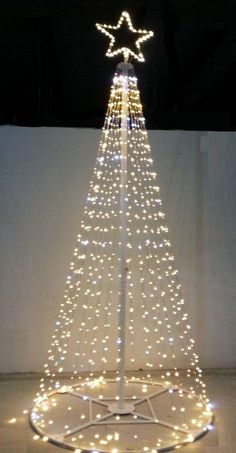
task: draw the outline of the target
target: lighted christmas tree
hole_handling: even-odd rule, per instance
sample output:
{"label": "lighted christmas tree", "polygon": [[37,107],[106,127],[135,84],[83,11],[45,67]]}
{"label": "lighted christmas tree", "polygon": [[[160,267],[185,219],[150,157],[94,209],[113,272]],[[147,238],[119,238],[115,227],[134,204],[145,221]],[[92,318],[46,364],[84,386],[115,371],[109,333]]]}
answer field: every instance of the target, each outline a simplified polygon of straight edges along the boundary
{"label": "lighted christmas tree", "polygon": [[[75,451],[112,452],[140,451],[155,453],[172,449],[193,441],[211,429],[212,415],[196,353],[169,238],[156,175],[153,166],[137,83],[133,65],[129,62],[130,56],[140,61],[145,61],[139,44],[153,35],[152,31],[134,30],[128,12],[123,12],[117,26],[97,24],[97,28],[111,38],[107,56],[124,55],[124,62],[118,64],[111,89],[109,102],[96,162],[78,238],[66,283],[65,295],[60,308],[45,369],[46,377],[41,380],[40,389],[30,416],[32,426],[43,439]],[[116,49],[114,33],[125,25],[136,35],[136,52],[127,46]]]}

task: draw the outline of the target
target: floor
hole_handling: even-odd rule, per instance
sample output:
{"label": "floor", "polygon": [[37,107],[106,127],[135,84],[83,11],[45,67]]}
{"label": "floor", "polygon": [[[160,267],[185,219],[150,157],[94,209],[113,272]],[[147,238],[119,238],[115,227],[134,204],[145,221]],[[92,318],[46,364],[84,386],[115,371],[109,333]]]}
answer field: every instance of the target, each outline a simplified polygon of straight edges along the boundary
{"label": "floor", "polygon": [[[38,389],[38,379],[29,375],[13,376],[0,376],[0,449],[1,453],[59,453],[64,450],[40,440],[33,440],[34,434],[29,427],[27,415],[22,412],[30,408],[34,397]],[[184,453],[236,453],[236,372],[229,371],[221,372],[208,372],[205,376],[205,381],[207,385],[208,395],[215,408],[214,410],[216,419],[214,430],[202,439],[179,450]]]}

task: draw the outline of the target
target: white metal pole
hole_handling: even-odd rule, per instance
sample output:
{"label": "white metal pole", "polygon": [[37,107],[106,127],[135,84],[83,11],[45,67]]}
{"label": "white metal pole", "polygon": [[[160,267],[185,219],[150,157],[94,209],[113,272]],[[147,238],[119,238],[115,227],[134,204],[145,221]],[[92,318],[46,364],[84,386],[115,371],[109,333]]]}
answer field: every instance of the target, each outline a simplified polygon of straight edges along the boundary
{"label": "white metal pole", "polygon": [[128,127],[128,63],[125,62],[119,65],[122,69],[122,95],[121,118],[121,134],[120,138],[121,144],[121,158],[120,191],[120,224],[121,228],[120,237],[120,289],[119,306],[120,310],[119,315],[119,366],[118,370],[119,374],[118,393],[119,398],[118,405],[119,410],[125,410],[125,405],[124,401],[125,395],[125,344],[126,322],[126,276],[127,272],[126,259],[126,202],[127,166],[127,149]]}

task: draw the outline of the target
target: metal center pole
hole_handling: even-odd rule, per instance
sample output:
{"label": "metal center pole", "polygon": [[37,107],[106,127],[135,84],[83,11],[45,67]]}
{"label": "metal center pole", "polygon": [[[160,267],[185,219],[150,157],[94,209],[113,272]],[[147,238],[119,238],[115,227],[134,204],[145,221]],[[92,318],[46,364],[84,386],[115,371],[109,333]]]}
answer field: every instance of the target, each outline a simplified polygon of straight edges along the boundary
{"label": "metal center pole", "polygon": [[129,112],[128,105],[128,70],[129,64],[125,62],[119,65],[122,70],[121,74],[122,78],[121,129],[120,143],[121,145],[120,176],[120,225],[121,227],[120,236],[120,289],[119,306],[120,310],[119,315],[119,374],[118,392],[119,400],[117,406],[121,412],[126,410],[124,401],[125,395],[125,344],[126,322],[126,279],[127,275],[126,256],[126,202],[127,166],[127,150],[128,128],[128,121],[127,121]]}

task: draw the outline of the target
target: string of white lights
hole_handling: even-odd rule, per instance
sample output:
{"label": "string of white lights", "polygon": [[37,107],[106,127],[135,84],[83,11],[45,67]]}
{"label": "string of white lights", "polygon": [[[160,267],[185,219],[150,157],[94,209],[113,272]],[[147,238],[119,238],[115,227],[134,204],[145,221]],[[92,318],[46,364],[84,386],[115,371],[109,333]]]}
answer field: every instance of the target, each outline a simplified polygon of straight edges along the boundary
{"label": "string of white lights", "polygon": [[[142,129],[141,142],[141,149],[144,149],[144,156],[141,159],[138,148],[140,144],[140,137],[136,138],[135,136],[140,134],[139,131],[136,135],[136,130],[134,130],[132,141],[133,144],[131,149],[133,154],[130,154],[130,159],[134,162],[136,157],[136,164],[132,163],[132,169],[137,168],[133,176],[133,180],[128,181],[128,195],[129,200],[132,200],[132,194],[134,193],[136,202],[131,201],[128,206],[128,210],[133,210],[139,208],[139,204],[137,201],[137,193],[140,198],[140,203],[145,197],[146,202],[149,206],[149,216],[151,221],[153,216],[154,220],[158,222],[158,230],[162,240],[165,244],[166,227],[159,223],[159,217],[155,211],[156,207],[156,204],[152,202],[146,197],[149,193],[151,198],[155,195],[153,191],[153,173],[150,177],[148,168],[150,164],[149,159],[150,148],[147,144],[147,136],[144,129]],[[63,313],[62,318],[65,319],[65,325],[72,325],[73,314],[76,307],[77,310],[77,306],[75,303],[71,309],[71,301],[76,299],[80,291],[78,283],[80,281],[76,279],[75,287],[76,285],[76,297],[73,293],[74,289],[73,281],[70,274],[67,280],[70,290],[68,297],[67,295],[66,303],[69,307],[68,313]],[[106,170],[104,174],[105,176],[104,190],[107,190],[107,196],[109,196],[113,193],[110,188],[107,178],[109,173],[111,177],[112,167],[108,164],[111,162],[113,163],[112,159],[117,156],[119,156],[119,149],[117,149],[117,145],[119,148],[119,139],[118,141],[115,134],[115,139],[109,139],[111,143],[115,141],[114,150],[110,150],[109,153],[112,156],[109,156]],[[133,99],[137,100],[138,94],[136,85],[132,77],[130,93],[135,93],[135,96],[130,96],[131,99],[130,104],[130,112],[132,112],[133,120],[130,119],[130,124],[134,125],[138,124],[140,117],[142,118],[142,114],[141,105],[139,101],[137,112],[135,109],[136,103],[134,107],[132,100]],[[159,261],[158,257],[150,247],[151,240],[146,238],[148,233],[150,236],[150,231],[151,229],[154,233],[151,234],[152,237],[156,234],[156,230],[151,228],[151,222],[150,223],[150,227],[143,230],[142,234],[144,233],[146,243],[146,247],[150,252],[150,256],[145,250],[145,265],[150,259],[155,262],[152,263],[151,273],[155,272],[155,267],[158,261]],[[93,191],[95,187],[95,194],[97,189],[97,174],[99,174],[99,179],[101,178],[100,171],[101,173],[100,167],[103,166],[103,159],[107,155],[102,151],[107,148],[107,133],[101,142],[99,158],[98,156],[99,167],[95,169],[95,173],[96,177],[95,181],[90,184]],[[93,216],[101,216],[101,224],[104,220],[103,216],[99,210],[96,215],[97,210],[101,208],[98,203],[98,196],[97,194],[92,203],[94,209],[92,212],[87,210],[86,211],[88,218],[93,218]],[[142,191],[137,192],[137,188],[134,189],[135,186],[132,186],[131,193],[129,192],[130,188],[129,185],[134,183],[140,176],[140,172],[142,172],[142,184],[143,186]],[[96,246],[94,250],[102,245],[107,232],[104,233],[104,229],[102,225],[99,232],[100,236],[96,234],[98,238]],[[92,230],[92,227],[89,227],[89,234],[84,238],[79,240],[79,244],[83,246],[83,249],[91,239],[87,239],[88,237],[92,237],[94,233]],[[96,277],[96,273],[91,267],[91,278],[87,280],[88,286],[84,292],[84,294],[88,300],[88,294],[89,286],[91,282]],[[86,329],[82,329],[86,315],[82,317],[82,327],[80,327],[79,332],[81,337],[80,340],[84,347],[88,344],[88,340],[86,340],[86,344],[83,344],[85,340],[82,339],[83,331],[86,332]],[[143,258],[141,254],[141,258],[140,271],[142,271],[141,278],[144,283],[144,275],[148,274],[146,267],[142,263]],[[111,101],[113,101],[114,93],[120,93],[121,87],[117,82],[117,88],[113,87],[112,92]],[[79,262],[85,259],[85,254],[80,255],[78,251],[78,247],[75,248],[75,253]],[[82,272],[81,268],[75,269],[74,264],[70,266],[73,268],[74,276],[76,273],[76,276]],[[147,318],[147,322],[150,322],[149,316],[145,315],[145,310],[147,310],[147,306],[143,305],[143,319]],[[57,358],[55,365],[58,369],[59,373],[63,371],[61,366],[58,364],[62,362]],[[167,332],[170,334],[172,330],[169,324],[165,323],[167,324],[161,328],[165,330],[167,327]],[[173,277],[169,275],[168,276],[169,272],[164,268],[162,274],[166,274],[164,273],[167,272],[166,278],[167,282]],[[114,112],[112,109],[113,120],[119,120],[120,111],[116,110],[118,113],[115,117]],[[55,344],[60,354],[62,348],[59,344],[59,340],[56,340]],[[64,336],[69,337],[68,331],[62,330],[62,338],[64,342]],[[132,286],[129,288],[130,298],[133,302],[134,296],[132,293]],[[58,324],[58,320],[57,322],[56,332],[65,328]],[[115,200],[116,206],[118,203],[117,197],[118,197],[119,190],[115,190],[116,194]],[[157,291],[157,286],[156,289],[148,294],[151,295],[151,300]],[[167,252],[167,248],[164,243],[163,252],[169,254],[169,247]],[[86,310],[86,304],[82,305],[83,311],[82,309],[81,316]],[[106,119],[109,124],[113,124],[108,119],[111,118],[111,113]],[[129,279],[132,280],[132,270],[130,269]],[[152,345],[150,343],[151,339],[151,333],[150,338],[147,342],[149,347]],[[165,266],[165,262],[160,261],[158,266],[162,265]],[[103,260],[108,258],[105,252],[103,255]],[[112,172],[117,171],[117,165],[115,165]],[[145,225],[146,220],[146,216],[145,215],[142,220]],[[149,283],[151,287],[155,284],[150,280]],[[105,221],[109,214],[107,211],[105,214]],[[94,310],[94,305],[90,305],[90,310]],[[184,329],[183,333],[187,335],[190,328],[186,332]],[[90,252],[91,259],[95,253]],[[93,324],[92,331],[94,328],[94,324],[95,318],[93,318]],[[62,347],[66,347],[67,343],[63,343]],[[161,210],[161,220],[164,215]],[[162,326],[163,321],[158,320]],[[134,281],[129,284],[134,286]],[[151,309],[156,309],[155,304]],[[180,309],[177,313],[178,314],[182,313]],[[91,200],[91,194],[87,197]],[[108,227],[106,227],[106,231],[109,227],[109,220],[108,222]],[[131,307],[131,313],[133,313],[133,307]],[[168,307],[168,311],[171,313],[170,307]],[[163,359],[165,359],[166,353],[164,353]],[[143,185],[143,180],[144,178],[146,181]],[[174,281],[176,287],[179,285]],[[170,296],[172,291],[172,285],[170,291]],[[82,224],[84,230],[84,220]],[[115,231],[114,224],[112,230]],[[130,257],[130,262],[132,262],[132,257]],[[101,296],[101,291],[99,291],[99,296]],[[164,314],[161,310],[159,314]],[[115,76],[115,80],[117,81],[117,76]],[[157,204],[161,203],[159,199]],[[134,331],[134,325],[131,330]],[[103,201],[104,205],[108,204]],[[145,291],[142,293],[146,296]],[[172,263],[173,261],[173,257],[171,257]],[[148,267],[150,270],[150,262]],[[187,318],[183,320],[187,322]],[[148,328],[149,333],[151,328]],[[132,224],[132,217],[130,221]],[[142,230],[143,229],[143,225],[141,225]],[[146,301],[147,298],[148,297],[144,297]],[[92,323],[91,319],[88,320]],[[145,140],[143,143],[143,137]],[[143,211],[147,211],[144,208]],[[140,225],[140,220],[138,220],[138,221]],[[68,293],[66,290],[66,296]],[[65,349],[63,353],[66,353]],[[143,241],[140,237],[141,241],[139,242]],[[100,282],[102,279],[100,277]],[[110,284],[112,282],[109,280]],[[99,303],[99,298],[97,304]],[[59,315],[59,320],[61,317]],[[133,325],[134,320],[132,320]],[[196,361],[194,359],[194,364]],[[132,87],[135,85],[135,88]],[[103,207],[106,209],[106,206]],[[64,357],[61,358],[64,360]],[[182,332],[182,325],[181,330]],[[117,128],[117,122],[116,125]],[[180,306],[181,309],[181,303]],[[192,344],[191,347],[192,350]]]}

